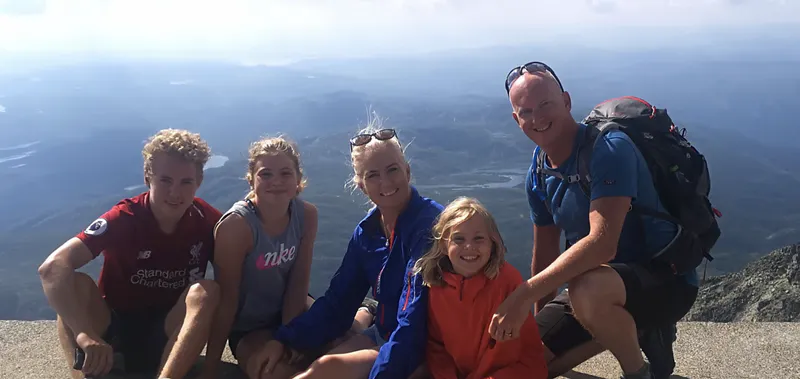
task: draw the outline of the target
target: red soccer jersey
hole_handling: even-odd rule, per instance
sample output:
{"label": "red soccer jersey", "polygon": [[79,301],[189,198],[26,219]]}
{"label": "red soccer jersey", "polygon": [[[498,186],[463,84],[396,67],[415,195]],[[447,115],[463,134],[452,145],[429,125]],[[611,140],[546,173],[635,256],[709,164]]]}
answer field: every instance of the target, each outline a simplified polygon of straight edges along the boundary
{"label": "red soccer jersey", "polygon": [[185,289],[192,283],[204,278],[207,265],[213,254],[213,227],[222,215],[218,210],[200,198],[195,198],[193,203],[181,219],[175,231],[169,235],[160,230],[149,204],[149,191],[135,197],[122,200],[76,236],[86,245],[95,257],[102,253],[104,260],[98,282],[98,286],[109,307],[115,310],[143,310],[151,308],[168,309],[172,307]]}

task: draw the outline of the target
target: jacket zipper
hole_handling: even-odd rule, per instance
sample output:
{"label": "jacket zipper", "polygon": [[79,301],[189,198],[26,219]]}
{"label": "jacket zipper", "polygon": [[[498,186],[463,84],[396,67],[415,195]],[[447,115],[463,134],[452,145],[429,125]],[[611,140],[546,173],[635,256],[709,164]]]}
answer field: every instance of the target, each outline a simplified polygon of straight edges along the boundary
{"label": "jacket zipper", "polygon": [[395,233],[393,229],[389,237],[386,241],[385,245],[389,250],[386,262],[381,269],[376,279],[376,285],[373,291],[373,296],[379,303],[380,312],[379,323],[382,327],[384,323],[384,304],[377,299],[383,271],[388,264],[391,257],[391,251],[393,247],[393,241]]}
{"label": "jacket zipper", "polygon": [[463,291],[465,278],[462,277],[461,279],[461,283],[459,296],[459,300],[462,301],[463,301]]}

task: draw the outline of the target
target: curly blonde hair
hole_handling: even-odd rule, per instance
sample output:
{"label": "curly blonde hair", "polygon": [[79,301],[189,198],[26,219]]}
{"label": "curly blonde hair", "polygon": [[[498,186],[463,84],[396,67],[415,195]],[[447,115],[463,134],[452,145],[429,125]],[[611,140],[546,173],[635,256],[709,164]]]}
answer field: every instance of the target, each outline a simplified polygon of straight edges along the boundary
{"label": "curly blonde hair", "polygon": [[164,129],[149,138],[144,147],[142,153],[144,160],[144,173],[147,178],[151,178],[153,174],[153,161],[155,156],[163,154],[179,158],[196,165],[198,172],[198,177],[202,179],[203,169],[211,154],[210,146],[197,133],[193,133],[187,130],[177,129]]}
{"label": "curly blonde hair", "polygon": [[485,275],[491,279],[495,278],[498,274],[501,266],[505,260],[506,247],[494,218],[481,202],[474,198],[461,196],[449,203],[438,217],[432,231],[434,242],[430,249],[415,263],[414,272],[421,275],[424,285],[429,287],[436,286],[444,286],[443,272],[452,270],[452,265],[447,254],[447,244],[451,229],[475,216],[479,217],[485,221],[488,228],[492,245],[490,258],[484,268]]}
{"label": "curly blonde hair", "polygon": [[278,137],[264,138],[252,143],[249,150],[248,169],[245,178],[250,185],[251,189],[245,198],[249,199],[253,199],[255,194],[252,189],[256,162],[260,157],[281,154],[285,154],[293,161],[295,170],[300,182],[298,186],[298,194],[302,192],[306,187],[307,181],[304,176],[304,172],[301,166],[300,154],[295,143],[285,136],[276,136]]}

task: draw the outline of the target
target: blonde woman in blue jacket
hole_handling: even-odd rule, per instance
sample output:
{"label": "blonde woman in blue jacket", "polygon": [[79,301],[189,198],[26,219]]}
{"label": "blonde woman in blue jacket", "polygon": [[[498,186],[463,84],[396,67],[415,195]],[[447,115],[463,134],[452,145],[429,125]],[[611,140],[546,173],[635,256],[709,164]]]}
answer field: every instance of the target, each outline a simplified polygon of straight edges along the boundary
{"label": "blonde woman in blue jacket", "polygon": [[334,275],[324,296],[317,299],[309,310],[276,330],[273,341],[269,341],[269,357],[265,366],[263,378],[270,378],[272,369],[288,348],[303,352],[315,351],[344,336],[351,327],[355,315],[369,291],[378,303],[374,324],[361,333],[353,335],[314,361],[306,370],[292,377],[298,379],[321,378],[407,379],[423,361],[426,341],[427,293],[419,277],[412,274],[414,264],[431,245],[431,228],[444,206],[422,195],[410,183],[410,168],[394,129],[368,128],[350,140],[352,162],[354,170],[353,182],[375,205],[358,224],[355,229],[340,267]]}

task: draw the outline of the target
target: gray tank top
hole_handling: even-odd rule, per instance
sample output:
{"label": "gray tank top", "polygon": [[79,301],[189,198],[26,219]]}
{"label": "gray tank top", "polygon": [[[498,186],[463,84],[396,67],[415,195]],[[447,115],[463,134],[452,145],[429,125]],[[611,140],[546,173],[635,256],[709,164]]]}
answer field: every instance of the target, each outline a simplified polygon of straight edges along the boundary
{"label": "gray tank top", "polygon": [[236,315],[231,330],[236,331],[248,331],[258,328],[279,326],[281,321],[284,294],[287,287],[290,271],[296,260],[303,231],[303,202],[297,196],[289,204],[290,220],[284,232],[272,239],[263,229],[255,207],[244,201],[238,201],[223,215],[220,221],[231,214],[236,214],[248,221],[253,237],[253,249],[248,251],[243,262],[239,292],[239,297]]}

